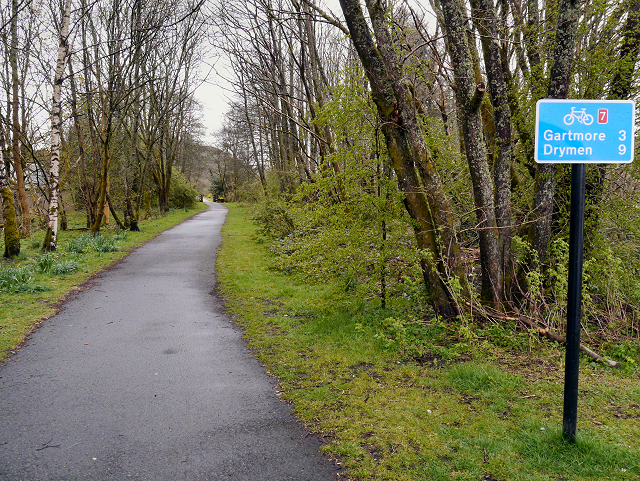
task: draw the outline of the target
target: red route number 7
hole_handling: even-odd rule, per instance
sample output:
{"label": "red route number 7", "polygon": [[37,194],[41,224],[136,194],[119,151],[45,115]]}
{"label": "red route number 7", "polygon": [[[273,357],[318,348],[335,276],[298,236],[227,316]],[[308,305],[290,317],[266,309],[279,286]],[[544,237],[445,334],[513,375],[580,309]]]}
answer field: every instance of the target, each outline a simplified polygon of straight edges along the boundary
{"label": "red route number 7", "polygon": [[607,124],[608,122],[608,109],[599,109],[598,112],[598,123],[601,124]]}

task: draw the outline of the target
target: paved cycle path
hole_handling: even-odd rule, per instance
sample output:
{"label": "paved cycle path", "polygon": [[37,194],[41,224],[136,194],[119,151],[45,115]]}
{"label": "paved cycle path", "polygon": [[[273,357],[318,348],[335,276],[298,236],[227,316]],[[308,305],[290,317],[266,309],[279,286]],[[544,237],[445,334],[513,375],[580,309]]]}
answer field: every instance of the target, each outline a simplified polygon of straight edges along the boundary
{"label": "paved cycle path", "polygon": [[227,208],[210,202],[210,208],[157,237],[96,278],[64,305],[60,313],[44,322],[43,326],[0,369],[0,480],[172,480],[325,481],[335,479],[336,467],[319,453],[320,443],[291,416],[288,405],[278,400],[273,382],[246,347],[240,331],[233,326],[213,292],[215,280],[215,259]]}

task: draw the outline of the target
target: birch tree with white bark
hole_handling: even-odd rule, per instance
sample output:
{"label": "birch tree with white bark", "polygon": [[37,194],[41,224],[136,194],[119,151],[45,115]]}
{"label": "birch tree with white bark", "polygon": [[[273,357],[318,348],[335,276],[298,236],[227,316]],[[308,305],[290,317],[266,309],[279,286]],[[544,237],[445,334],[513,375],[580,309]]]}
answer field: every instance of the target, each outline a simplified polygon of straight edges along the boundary
{"label": "birch tree with white bark", "polygon": [[55,251],[57,247],[59,207],[58,203],[59,195],[59,178],[62,120],[62,86],[67,59],[70,51],[69,32],[71,12],[71,0],[65,0],[61,18],[57,61],[53,81],[53,91],[51,121],[51,151],[49,211],[48,226],[43,244],[43,251]]}

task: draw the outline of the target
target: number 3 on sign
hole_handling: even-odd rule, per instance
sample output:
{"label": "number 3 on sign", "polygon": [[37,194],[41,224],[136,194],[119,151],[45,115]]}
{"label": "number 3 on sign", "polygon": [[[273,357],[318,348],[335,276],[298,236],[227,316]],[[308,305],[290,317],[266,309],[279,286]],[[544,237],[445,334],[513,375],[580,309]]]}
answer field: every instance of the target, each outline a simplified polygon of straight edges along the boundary
{"label": "number 3 on sign", "polygon": [[[619,140],[621,141],[625,141],[626,139],[626,131],[624,130],[619,131],[619,135],[620,133]],[[626,146],[624,145],[619,145],[619,155],[624,155],[626,152]]]}

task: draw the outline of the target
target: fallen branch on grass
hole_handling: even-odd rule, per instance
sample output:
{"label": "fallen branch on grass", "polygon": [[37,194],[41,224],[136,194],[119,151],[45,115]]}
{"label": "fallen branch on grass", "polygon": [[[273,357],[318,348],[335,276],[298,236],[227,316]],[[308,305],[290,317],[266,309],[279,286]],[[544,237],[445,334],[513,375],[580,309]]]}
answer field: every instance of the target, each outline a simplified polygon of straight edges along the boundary
{"label": "fallen branch on grass", "polygon": [[[548,327],[540,325],[539,321],[529,317],[521,315],[517,317],[508,316],[494,311],[489,312],[489,310],[483,307],[473,306],[473,309],[485,316],[490,318],[494,318],[503,320],[521,322],[530,328],[535,329],[550,340],[558,342],[562,344],[566,344],[566,338],[550,330]],[[594,360],[602,362],[612,367],[619,367],[621,363],[607,359],[599,355],[581,343],[580,346],[580,351],[584,352],[589,357]]]}
{"label": "fallen branch on grass", "polygon": [[[535,321],[525,316],[519,316],[517,320],[532,328],[537,329],[539,333],[551,340],[558,342],[562,344],[566,344],[566,338],[555,333],[548,328],[539,326]],[[581,351],[585,353],[589,357],[594,360],[602,362],[612,367],[619,367],[620,363],[605,358],[599,355],[581,343],[579,347]]]}

